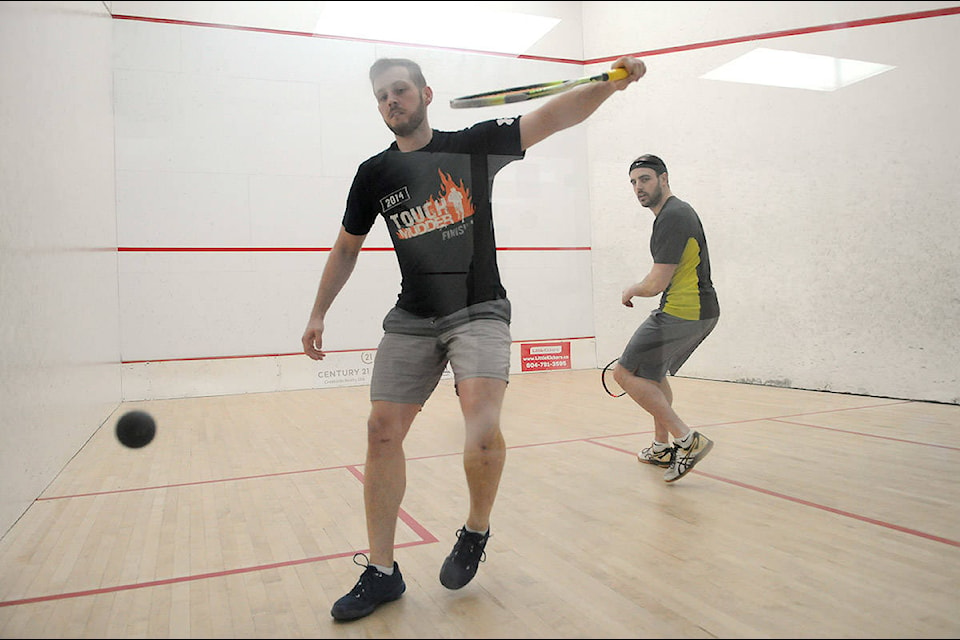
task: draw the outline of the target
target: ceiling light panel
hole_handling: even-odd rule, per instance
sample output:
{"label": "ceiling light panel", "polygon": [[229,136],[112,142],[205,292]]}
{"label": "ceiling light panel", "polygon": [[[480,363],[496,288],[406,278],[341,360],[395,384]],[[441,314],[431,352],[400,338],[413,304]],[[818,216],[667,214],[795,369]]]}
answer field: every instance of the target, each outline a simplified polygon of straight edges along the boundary
{"label": "ceiling light panel", "polygon": [[326,2],[315,29],[316,34],[363,39],[519,55],[525,52],[558,24],[560,19],[515,13],[484,10],[465,2],[432,3],[428,2]]}
{"label": "ceiling light panel", "polygon": [[896,67],[882,64],[788,51],[758,48],[702,76],[703,79],[822,91],[833,91],[888,71]]}

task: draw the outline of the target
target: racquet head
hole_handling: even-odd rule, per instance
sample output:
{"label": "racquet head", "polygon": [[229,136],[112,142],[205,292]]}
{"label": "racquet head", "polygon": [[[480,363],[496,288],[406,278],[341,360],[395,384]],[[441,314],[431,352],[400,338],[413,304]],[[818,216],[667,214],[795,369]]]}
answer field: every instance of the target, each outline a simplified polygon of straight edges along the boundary
{"label": "racquet head", "polygon": [[618,361],[618,358],[612,361],[603,368],[601,375],[601,379],[602,385],[607,394],[614,398],[624,396],[626,392],[616,381],[614,378],[613,371]]}
{"label": "racquet head", "polygon": [[451,108],[472,108],[508,104],[540,98],[561,93],[577,86],[594,82],[616,81],[628,77],[628,71],[623,68],[616,68],[596,75],[566,80],[541,83],[503,89],[459,97],[450,101]]}

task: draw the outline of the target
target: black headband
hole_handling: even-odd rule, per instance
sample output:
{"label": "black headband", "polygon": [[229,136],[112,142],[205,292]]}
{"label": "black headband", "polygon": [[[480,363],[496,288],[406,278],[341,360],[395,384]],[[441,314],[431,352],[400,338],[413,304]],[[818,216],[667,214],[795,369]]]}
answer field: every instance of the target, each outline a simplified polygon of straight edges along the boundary
{"label": "black headband", "polygon": [[667,169],[665,164],[659,157],[651,155],[645,155],[638,158],[631,163],[628,173],[638,168],[652,168],[658,175],[667,172]]}

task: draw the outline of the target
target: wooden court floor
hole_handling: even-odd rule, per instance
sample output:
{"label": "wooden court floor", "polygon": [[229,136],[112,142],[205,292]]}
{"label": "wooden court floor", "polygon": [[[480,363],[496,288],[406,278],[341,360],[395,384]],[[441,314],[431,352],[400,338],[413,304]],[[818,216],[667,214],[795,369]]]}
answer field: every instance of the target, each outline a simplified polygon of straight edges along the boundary
{"label": "wooden court floor", "polygon": [[[396,555],[408,587],[403,597],[359,621],[338,624],[328,615],[332,602],[351,589],[360,572],[351,557],[367,548],[362,499],[367,387],[126,403],[117,410],[0,542],[0,638],[960,638],[960,406],[680,378],[671,379],[680,416],[717,442],[712,452],[692,473],[672,485],[662,481],[663,470],[640,464],[635,453],[652,439],[652,422],[628,399],[605,396],[594,369],[515,375],[508,390],[502,422],[509,450],[485,560],[472,584],[454,592],[438,583],[439,568],[466,516],[466,488],[461,464],[462,424],[451,382],[444,381],[415,423],[406,443],[408,484],[398,529]],[[124,450],[113,437],[112,426],[121,413],[135,408],[150,411],[158,421],[158,437],[144,449]]]}

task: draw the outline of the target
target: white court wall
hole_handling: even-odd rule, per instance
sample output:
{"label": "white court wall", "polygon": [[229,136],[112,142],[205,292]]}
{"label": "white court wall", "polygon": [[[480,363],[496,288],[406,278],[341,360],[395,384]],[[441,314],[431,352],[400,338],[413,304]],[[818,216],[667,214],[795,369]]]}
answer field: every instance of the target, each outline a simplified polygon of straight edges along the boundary
{"label": "white court wall", "polygon": [[[680,373],[719,380],[949,402],[960,402],[957,363],[956,170],[956,74],[949,69],[956,52],[957,15],[858,26],[840,23],[952,6],[927,2],[832,3],[584,2],[582,40],[547,38],[525,59],[182,25],[115,20],[119,245],[143,249],[120,253],[121,337],[125,399],[321,387],[329,370],[360,367],[359,354],[376,347],[382,315],[398,291],[396,264],[389,252],[367,252],[328,319],[327,347],[344,353],[319,365],[299,356],[299,339],[325,254],[306,250],[332,244],[355,165],[392,141],[370,99],[366,70],[377,56],[400,55],[418,59],[438,93],[430,119],[435,128],[465,127],[480,118],[519,114],[537,103],[474,112],[445,109],[445,100],[486,87],[509,86],[581,73],[577,55],[599,70],[620,54],[643,54],[651,71],[640,84],[612,98],[589,122],[539,145],[499,175],[494,193],[502,272],[515,309],[514,340],[573,340],[574,367],[594,367],[615,357],[656,299],[627,310],[619,304],[620,291],[648,269],[650,216],[630,194],[625,168],[638,153],[655,151],[667,159],[676,193],[699,209],[707,228],[723,312],[720,326]],[[703,81],[702,74],[760,45],[893,64],[897,69],[843,90],[828,93]],[[544,13],[578,3],[540,3]],[[388,238],[374,235],[367,246],[388,247]],[[197,251],[154,252],[163,246]],[[805,31],[829,23],[842,28]]]}
{"label": "white court wall", "polygon": [[120,403],[120,370],[111,73],[112,19],[101,2],[0,2],[0,536],[7,531]]}
{"label": "white court wall", "polygon": [[[450,110],[448,100],[483,86],[513,85],[581,73],[580,65],[547,61],[530,61],[417,48],[140,21],[114,21],[120,321],[124,390],[126,400],[323,387],[330,384],[329,372],[359,367],[359,353],[376,349],[382,334],[381,321],[399,294],[399,270],[381,222],[366,240],[365,253],[327,317],[324,348],[344,353],[315,364],[302,354],[300,341],[327,253],[339,230],[346,196],[357,165],[394,141],[378,114],[367,75],[371,62],[382,56],[412,57],[420,63],[435,93],[430,124],[439,129],[460,129],[483,119],[517,116],[538,103],[465,111]],[[493,191],[501,274],[513,304],[514,371],[518,371],[522,342],[568,341],[574,368],[595,367],[585,127],[564,131],[528,151],[527,157],[500,170]],[[342,380],[351,385],[368,381],[350,374]]]}
{"label": "white court wall", "polygon": [[[648,55],[649,71],[639,95],[619,96],[590,123],[590,170],[596,336],[599,359],[615,357],[653,301],[630,310],[619,306],[620,290],[650,268],[648,241],[653,216],[635,201],[626,175],[630,161],[642,153],[655,153],[666,160],[674,194],[694,205],[705,225],[723,315],[715,331],[681,370],[682,376],[952,403],[960,402],[960,166],[959,76],[954,67],[960,56],[960,14]],[[942,7],[944,3],[683,3],[673,12],[657,11],[661,3],[585,2],[585,48],[589,55],[613,55],[625,50],[687,45],[740,35],[737,11],[711,5],[741,5],[771,31],[815,25],[790,12],[804,12],[804,5],[830,5],[821,24]],[[831,93],[703,80],[701,75],[759,46],[894,65],[893,70]],[[673,38],[695,14],[707,25],[698,40]],[[618,24],[649,24],[634,46]]]}

